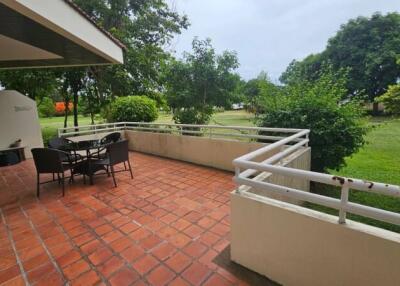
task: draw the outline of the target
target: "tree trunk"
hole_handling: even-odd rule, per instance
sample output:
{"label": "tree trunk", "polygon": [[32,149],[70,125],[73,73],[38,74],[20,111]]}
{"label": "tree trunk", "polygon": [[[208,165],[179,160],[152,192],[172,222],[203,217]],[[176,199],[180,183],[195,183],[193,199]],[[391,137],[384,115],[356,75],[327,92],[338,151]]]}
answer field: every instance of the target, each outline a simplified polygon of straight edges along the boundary
{"label": "tree trunk", "polygon": [[69,109],[69,99],[65,99],[64,102],[65,106],[64,113],[64,128],[68,127],[67,126],[68,117]]}
{"label": "tree trunk", "polygon": [[373,115],[378,115],[379,113],[379,103],[377,102],[373,102]]}
{"label": "tree trunk", "polygon": [[[74,127],[77,127],[78,125],[78,93],[76,92],[74,92],[73,99],[73,109],[74,123]],[[78,129],[75,129],[75,131],[78,131]]]}

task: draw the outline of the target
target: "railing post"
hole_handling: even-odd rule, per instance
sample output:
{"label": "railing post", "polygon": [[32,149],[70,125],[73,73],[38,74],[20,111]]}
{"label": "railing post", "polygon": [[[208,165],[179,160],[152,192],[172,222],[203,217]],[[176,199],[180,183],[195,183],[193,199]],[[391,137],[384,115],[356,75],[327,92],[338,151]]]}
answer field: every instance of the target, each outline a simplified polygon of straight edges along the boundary
{"label": "railing post", "polygon": [[[235,165],[235,179],[236,179],[238,179],[238,178],[240,174],[240,167],[236,167]],[[236,185],[236,193],[239,194],[241,193],[239,189],[240,189],[240,186],[237,182],[236,184],[236,180],[235,181]]]}
{"label": "railing post", "polygon": [[348,202],[349,192],[349,187],[347,183],[348,182],[344,182],[341,189],[341,203],[339,211],[339,223],[342,224],[346,223],[346,213],[345,209]]}

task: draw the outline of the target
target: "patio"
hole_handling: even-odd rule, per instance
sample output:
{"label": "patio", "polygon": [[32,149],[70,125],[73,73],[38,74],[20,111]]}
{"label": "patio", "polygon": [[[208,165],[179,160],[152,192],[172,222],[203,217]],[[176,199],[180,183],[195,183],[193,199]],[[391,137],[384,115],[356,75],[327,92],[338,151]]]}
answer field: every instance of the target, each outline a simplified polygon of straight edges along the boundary
{"label": "patio", "polygon": [[32,159],[17,165],[0,169],[0,285],[62,285],[69,282],[73,285],[263,285],[275,285],[268,280],[230,261],[229,256],[230,232],[230,192],[235,188],[231,173],[196,165],[135,152],[130,152],[134,173],[133,181],[126,172],[117,174],[118,187],[114,189],[111,178],[97,176],[93,186],[83,184],[82,178],[78,178],[74,184],[67,185],[65,198],[61,198],[61,188],[55,183],[43,185],[40,201],[35,196],[35,170]]}

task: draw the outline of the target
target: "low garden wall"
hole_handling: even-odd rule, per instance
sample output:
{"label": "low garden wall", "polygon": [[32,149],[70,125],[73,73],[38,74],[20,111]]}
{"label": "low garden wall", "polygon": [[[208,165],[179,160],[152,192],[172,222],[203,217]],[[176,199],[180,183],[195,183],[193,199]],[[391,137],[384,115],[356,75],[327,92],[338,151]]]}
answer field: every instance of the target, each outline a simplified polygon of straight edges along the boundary
{"label": "low garden wall", "polygon": [[400,234],[395,233],[348,220],[343,224],[338,224],[336,217],[265,197],[256,198],[233,192],[231,196],[231,259],[236,262],[273,280],[283,285],[342,285],[400,285],[400,273],[399,269],[400,255]]}

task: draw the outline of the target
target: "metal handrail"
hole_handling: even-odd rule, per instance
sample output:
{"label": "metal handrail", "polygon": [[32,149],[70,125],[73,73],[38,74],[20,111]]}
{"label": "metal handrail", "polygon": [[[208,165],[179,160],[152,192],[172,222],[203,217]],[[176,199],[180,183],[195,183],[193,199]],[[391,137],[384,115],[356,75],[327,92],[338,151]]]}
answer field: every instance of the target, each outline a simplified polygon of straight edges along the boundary
{"label": "metal handrail", "polygon": [[[278,194],[285,197],[313,203],[339,210],[339,223],[345,223],[347,212],[394,224],[400,225],[400,214],[398,213],[384,210],[351,202],[349,202],[349,189],[396,197],[400,198],[400,186],[355,179],[286,167],[277,162],[306,146],[308,139],[305,139],[296,144],[286,148],[281,148],[294,139],[299,138],[309,133],[309,130],[303,130],[293,135],[232,160],[235,167],[235,174],[234,181],[238,186],[237,193],[256,198],[261,196],[241,187],[242,185],[262,190],[268,194]],[[340,199],[333,198],[271,183],[260,180],[258,176],[254,178],[250,177],[259,172],[264,172],[326,184],[341,187],[341,195]],[[261,162],[253,162],[255,158],[273,151],[278,150],[274,155]]]}

